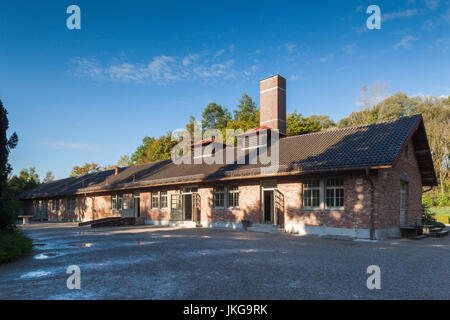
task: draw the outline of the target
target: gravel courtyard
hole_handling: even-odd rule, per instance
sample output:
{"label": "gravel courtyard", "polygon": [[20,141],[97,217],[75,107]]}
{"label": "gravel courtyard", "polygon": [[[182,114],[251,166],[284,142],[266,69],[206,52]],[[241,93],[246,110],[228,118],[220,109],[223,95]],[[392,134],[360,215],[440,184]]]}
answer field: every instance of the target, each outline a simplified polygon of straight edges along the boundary
{"label": "gravel courtyard", "polygon": [[[78,227],[70,223],[38,223],[22,226],[23,230],[34,240],[35,246],[32,255],[10,264],[0,265],[0,299],[450,299],[450,238],[415,240],[387,240],[374,243],[295,236],[287,234],[278,235],[210,229],[183,229],[143,226],[92,229],[88,227]],[[381,269],[381,290],[369,290],[366,285],[367,269],[371,265],[378,265]],[[81,290],[69,290],[65,284],[69,275],[66,271],[69,265],[79,265],[81,272]]]}

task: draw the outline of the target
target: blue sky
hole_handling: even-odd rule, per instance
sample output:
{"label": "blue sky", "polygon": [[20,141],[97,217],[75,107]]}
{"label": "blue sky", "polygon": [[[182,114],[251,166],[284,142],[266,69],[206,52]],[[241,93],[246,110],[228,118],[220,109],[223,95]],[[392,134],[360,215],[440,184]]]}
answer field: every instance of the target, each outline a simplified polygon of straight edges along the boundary
{"label": "blue sky", "polygon": [[[16,172],[34,165],[42,178],[50,169],[58,179],[68,176],[73,166],[93,161],[102,165],[115,164],[121,155],[132,153],[145,135],[159,136],[171,130],[183,127],[191,114],[199,118],[204,107],[212,100],[233,110],[244,91],[259,102],[259,80],[278,73],[287,78],[287,112],[296,110],[306,116],[313,114],[326,114],[336,121],[358,108],[361,86],[379,82],[388,88],[390,94],[403,90],[409,95],[450,95],[450,0],[380,1],[119,1],[0,1],[0,97],[9,113],[11,133],[17,131],[20,141],[18,147],[11,153],[10,162]],[[372,4],[379,5],[382,14],[380,30],[369,30],[365,27],[367,18],[366,8]],[[67,6],[75,4],[81,8],[81,30],[67,30]]]}

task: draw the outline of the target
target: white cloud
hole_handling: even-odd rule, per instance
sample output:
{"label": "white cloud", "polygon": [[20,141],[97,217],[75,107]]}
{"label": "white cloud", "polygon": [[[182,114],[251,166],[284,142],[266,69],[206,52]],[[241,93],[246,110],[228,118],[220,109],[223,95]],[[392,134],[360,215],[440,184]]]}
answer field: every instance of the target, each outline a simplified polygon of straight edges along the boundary
{"label": "white cloud", "polygon": [[356,43],[351,43],[353,44],[348,44],[343,46],[342,50],[346,53],[350,55],[353,55],[355,50],[357,46]]}
{"label": "white cloud", "polygon": [[319,58],[319,61],[323,63],[327,62],[334,57],[334,53],[330,53],[332,54],[328,54],[328,55],[321,58]]}
{"label": "white cloud", "polygon": [[286,43],[285,46],[289,54],[293,54],[296,50],[296,45],[291,43]]}
{"label": "white cloud", "polygon": [[157,84],[166,84],[180,81],[222,79],[234,79],[251,75],[257,70],[257,66],[252,66],[237,68],[233,59],[222,59],[221,55],[203,53],[205,54],[192,54],[180,57],[163,55],[153,57],[146,63],[134,63],[127,61],[114,62],[104,66],[95,60],[84,58],[76,58],[72,60],[73,72],[75,76],[100,80],[118,82],[149,82]]}
{"label": "white cloud", "polygon": [[225,53],[226,49],[221,49],[217,51],[215,55],[217,57],[223,55]]}
{"label": "white cloud", "polygon": [[86,143],[72,142],[63,142],[60,141],[56,142],[48,142],[42,143],[56,149],[67,149],[74,150],[91,152],[95,152],[100,150],[100,148],[101,147]]}
{"label": "white cloud", "polygon": [[417,40],[419,40],[411,35],[404,35],[398,42],[393,45],[393,47],[394,49],[405,48],[411,47],[411,42]]}
{"label": "white cloud", "polygon": [[401,19],[410,18],[418,14],[418,10],[414,9],[405,9],[407,10],[402,10],[400,11],[387,13],[382,15],[381,23],[388,21],[397,19]]}

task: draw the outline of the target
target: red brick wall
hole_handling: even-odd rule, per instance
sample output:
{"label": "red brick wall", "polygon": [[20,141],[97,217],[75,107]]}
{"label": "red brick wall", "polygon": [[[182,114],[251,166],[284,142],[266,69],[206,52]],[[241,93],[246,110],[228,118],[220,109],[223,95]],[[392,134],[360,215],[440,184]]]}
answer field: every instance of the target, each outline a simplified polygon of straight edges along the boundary
{"label": "red brick wall", "polygon": [[414,151],[414,146],[412,142],[408,143],[408,157],[402,154],[397,164],[394,168],[380,170],[378,180],[380,181],[379,188],[380,195],[379,202],[380,209],[378,215],[378,223],[381,228],[392,227],[398,227],[400,223],[400,188],[401,176],[408,177],[409,181],[407,188],[406,217],[407,224],[413,225],[416,223],[420,224],[421,220],[421,204],[422,190],[421,177]]}
{"label": "red brick wall", "polygon": [[[204,214],[207,222],[239,222],[242,220],[250,220],[248,221],[259,223],[261,215],[260,200],[261,191],[259,183],[255,182],[246,182],[248,183],[241,182],[239,185],[239,208],[219,209],[213,208],[213,188],[202,188],[202,219]],[[205,207],[207,205],[205,214],[203,211]],[[237,185],[235,184],[228,184],[229,185]],[[223,184],[223,185],[227,186],[227,184]],[[206,201],[203,201],[204,197]]]}
{"label": "red brick wall", "polygon": [[[152,191],[154,192],[166,190],[168,191],[168,208],[152,208],[152,204],[151,199],[152,192],[147,192],[141,193],[140,196],[141,216],[144,216],[146,220],[161,221],[170,221],[170,195],[176,192],[175,190],[160,189],[162,190],[158,190]],[[160,202],[159,205],[160,207]]]}
{"label": "red brick wall", "polygon": [[[316,210],[310,210],[302,208],[302,182],[303,178],[291,179],[290,181],[278,182],[278,189],[283,193],[285,201],[285,224],[292,223],[302,224],[312,226],[323,226],[339,228],[361,228],[370,229],[370,206],[371,184],[363,173],[355,174],[340,174],[329,176],[323,176],[323,178],[330,177],[340,177],[344,178],[344,210],[330,210],[326,209]],[[362,184],[356,184],[357,179]]]}

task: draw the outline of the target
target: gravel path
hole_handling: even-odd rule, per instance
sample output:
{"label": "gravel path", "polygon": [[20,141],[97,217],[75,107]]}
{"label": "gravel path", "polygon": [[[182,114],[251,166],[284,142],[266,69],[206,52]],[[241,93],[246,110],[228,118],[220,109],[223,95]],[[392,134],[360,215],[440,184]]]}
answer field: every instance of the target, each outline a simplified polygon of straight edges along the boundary
{"label": "gravel path", "polygon": [[[183,229],[142,226],[92,229],[88,227],[78,227],[70,223],[37,223],[23,226],[23,230],[34,239],[35,247],[32,255],[10,264],[0,265],[0,299],[450,299],[450,237],[438,239],[429,238],[419,241],[400,239],[370,243],[296,236],[285,234],[278,235],[210,229]],[[381,290],[369,290],[366,285],[367,269],[371,265],[378,265],[381,269]],[[81,271],[81,290],[69,290],[65,284],[69,275],[66,271],[69,265],[78,265]]]}

